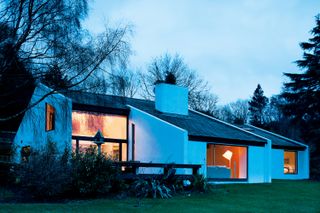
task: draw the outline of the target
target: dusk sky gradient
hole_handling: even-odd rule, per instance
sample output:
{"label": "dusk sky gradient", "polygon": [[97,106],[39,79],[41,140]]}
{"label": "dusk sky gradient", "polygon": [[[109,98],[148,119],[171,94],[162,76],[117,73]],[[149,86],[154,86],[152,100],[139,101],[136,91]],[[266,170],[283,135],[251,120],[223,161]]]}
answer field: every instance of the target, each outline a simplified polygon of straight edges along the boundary
{"label": "dusk sky gradient", "polygon": [[213,93],[218,95],[220,105],[239,99],[245,99],[250,98],[259,82],[268,97],[281,91],[282,83],[287,79],[283,76],[283,72],[297,72],[299,68],[292,62],[302,58],[302,51],[298,44],[311,37],[309,32],[315,25],[314,16],[320,12],[320,0],[230,0],[226,1],[220,0],[134,0],[96,0],[91,3],[89,16],[84,26],[94,33],[103,31],[105,22],[113,26],[120,24],[133,24],[134,32],[131,42],[134,53],[130,61],[132,67],[145,70],[152,59],[165,53],[181,54],[189,66],[197,71],[199,75],[209,82]]}

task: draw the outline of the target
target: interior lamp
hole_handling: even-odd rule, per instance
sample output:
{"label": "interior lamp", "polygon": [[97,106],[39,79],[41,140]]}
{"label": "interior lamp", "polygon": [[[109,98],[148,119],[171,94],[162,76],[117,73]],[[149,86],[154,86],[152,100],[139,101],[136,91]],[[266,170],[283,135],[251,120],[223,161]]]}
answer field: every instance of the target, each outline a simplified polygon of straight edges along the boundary
{"label": "interior lamp", "polygon": [[227,150],[222,156],[228,160],[229,160],[229,168],[231,168],[231,160],[233,153],[229,150]]}

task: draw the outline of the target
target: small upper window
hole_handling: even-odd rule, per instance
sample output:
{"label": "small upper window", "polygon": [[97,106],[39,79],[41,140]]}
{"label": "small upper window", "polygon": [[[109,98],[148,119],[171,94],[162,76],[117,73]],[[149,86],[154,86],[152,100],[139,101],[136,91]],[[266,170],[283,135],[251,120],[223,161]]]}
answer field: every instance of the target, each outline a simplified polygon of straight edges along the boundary
{"label": "small upper window", "polygon": [[296,174],[297,172],[297,152],[293,151],[284,151],[284,174]]}
{"label": "small upper window", "polygon": [[49,104],[46,104],[46,131],[54,130],[55,128],[55,108]]}

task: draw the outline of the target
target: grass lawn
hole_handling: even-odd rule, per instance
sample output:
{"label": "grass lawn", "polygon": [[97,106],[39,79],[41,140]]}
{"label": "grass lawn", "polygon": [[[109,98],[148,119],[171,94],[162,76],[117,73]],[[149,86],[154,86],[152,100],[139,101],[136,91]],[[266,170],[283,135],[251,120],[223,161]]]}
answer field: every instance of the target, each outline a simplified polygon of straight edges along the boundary
{"label": "grass lawn", "polygon": [[320,212],[320,182],[302,181],[284,181],[274,180],[272,184],[249,184],[219,185],[209,193],[203,194],[194,194],[189,197],[180,195],[170,199],[143,199],[139,208],[137,205],[137,199],[130,198],[121,200],[117,199],[101,199],[81,201],[73,201],[65,203],[57,203],[23,204],[0,204],[0,212],[78,212],[124,212],[128,213],[143,212],[156,213],[161,212],[167,213],[172,212],[188,212],[192,213],[213,212],[289,212],[293,213],[298,212]]}

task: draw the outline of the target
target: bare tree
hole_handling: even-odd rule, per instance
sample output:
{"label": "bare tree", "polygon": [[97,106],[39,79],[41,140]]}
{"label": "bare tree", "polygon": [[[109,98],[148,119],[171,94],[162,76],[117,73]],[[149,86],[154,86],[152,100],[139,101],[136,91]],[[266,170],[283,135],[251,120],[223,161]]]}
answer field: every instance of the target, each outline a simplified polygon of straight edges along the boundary
{"label": "bare tree", "polygon": [[239,100],[230,103],[219,107],[217,109],[214,113],[214,116],[226,122],[232,123],[235,124],[244,124],[248,122],[249,116],[249,108],[248,101],[239,99]]}
{"label": "bare tree", "polygon": [[[15,62],[13,57],[8,57],[7,50],[10,49],[17,55],[18,59],[28,70],[32,75],[35,81],[42,80],[47,77],[48,73],[53,67],[60,72],[64,81],[64,85],[58,84],[52,84],[53,90],[38,101],[42,101],[45,97],[58,90],[62,89],[77,88],[90,88],[90,84],[93,85],[96,80],[103,85],[101,78],[106,78],[105,69],[118,64],[126,63],[127,59],[131,52],[129,41],[131,26],[119,26],[114,28],[106,27],[104,32],[96,36],[91,35],[81,27],[81,21],[87,16],[88,6],[88,0],[0,0],[0,29],[6,29],[4,33],[0,31],[0,78],[5,73],[9,72],[12,66]],[[8,120],[21,114],[38,103],[35,103],[18,112],[14,112],[9,116],[0,116],[0,121]],[[89,81],[89,85],[84,84]]]}
{"label": "bare tree", "polygon": [[176,84],[182,86],[189,88],[189,103],[191,108],[204,112],[208,112],[211,113],[214,109],[215,105],[217,101],[217,96],[210,93],[210,88],[208,82],[199,77],[199,75],[186,64],[181,56],[177,54],[173,56],[168,54],[164,54],[164,55],[153,59],[149,65],[146,73],[140,73],[141,85],[142,87],[141,92],[141,96],[147,99],[154,99],[154,92],[153,92],[155,83],[161,81],[165,81],[166,75],[168,72],[174,75],[176,79]]}
{"label": "bare tree", "polygon": [[217,107],[217,109],[214,115],[214,117],[215,117],[223,121],[231,123],[233,122],[233,115],[231,109],[229,105],[225,105]]}
{"label": "bare tree", "polygon": [[123,68],[123,69],[114,70],[111,74],[109,79],[110,89],[111,94],[125,97],[129,97],[131,98],[135,96],[139,88],[140,82],[136,71],[127,68]]}
{"label": "bare tree", "polygon": [[198,95],[195,94],[192,100],[192,102],[190,102],[190,106],[191,108],[203,113],[213,116],[217,110],[217,106],[218,98],[216,95],[209,93],[202,92],[198,92]]}
{"label": "bare tree", "polygon": [[233,118],[232,121],[233,119],[232,123],[239,124],[244,124],[248,122],[249,116],[249,108],[248,101],[246,100],[242,100],[240,99],[236,101],[229,104]]}

